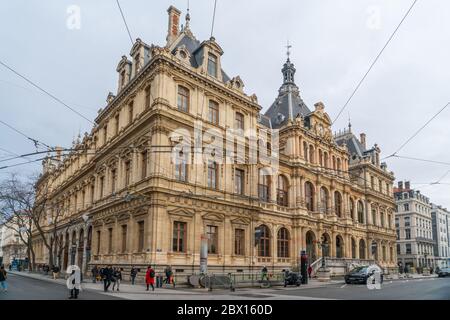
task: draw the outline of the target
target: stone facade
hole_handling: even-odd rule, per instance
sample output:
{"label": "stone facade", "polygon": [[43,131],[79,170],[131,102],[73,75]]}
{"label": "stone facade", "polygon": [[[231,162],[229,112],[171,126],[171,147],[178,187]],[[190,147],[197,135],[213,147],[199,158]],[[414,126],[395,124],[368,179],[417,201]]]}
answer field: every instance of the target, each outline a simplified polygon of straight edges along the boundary
{"label": "stone facade", "polygon": [[432,212],[431,210],[433,232],[434,248],[434,254],[436,261],[436,265],[441,268],[445,268],[449,267],[450,263],[450,254],[449,231],[449,227],[450,213],[447,209],[437,205],[432,204]]}
{"label": "stone facade", "polygon": [[[123,267],[153,265],[160,269],[172,264],[177,273],[191,273],[199,271],[202,236],[206,236],[208,248],[208,271],[215,272],[259,271],[264,264],[275,271],[298,264],[300,251],[306,250],[312,263],[323,254],[317,243],[321,239],[328,243],[326,255],[339,259],[372,259],[385,268],[395,268],[397,260],[395,246],[393,183],[394,177],[380,161],[380,150],[377,145],[367,150],[364,134],[358,141],[350,128],[333,136],[331,122],[321,102],[311,111],[304,105],[294,81],[295,68],[288,58],[283,70],[284,80],[277,99],[270,111],[262,116],[256,95],[246,95],[241,77],[230,78],[221,68],[222,50],[214,38],[201,42],[196,40],[189,27],[189,15],[184,29],[178,29],[180,11],[170,7],[168,41],[164,47],[150,46],[138,38],[131,51],[131,62],[125,55],[118,65],[119,85],[117,95],[109,93],[106,107],[100,111],[92,131],[74,143],[73,149],[44,161],[44,170],[37,186],[38,190],[48,189],[49,211],[56,207],[65,209],[59,232],[62,246],[59,262],[64,267],[75,262],[87,270],[88,265],[118,265]],[[232,154],[233,164],[214,162],[221,145],[207,155],[205,162],[195,163],[196,156],[217,140],[211,132],[225,138],[228,129],[243,129],[229,142],[233,148],[246,150],[243,156]],[[256,153],[264,153],[268,148],[271,158],[278,156],[278,169],[267,176],[261,173],[268,168],[260,163],[248,163],[248,155],[252,150],[248,131],[257,132],[258,146]],[[48,255],[36,234],[37,262],[45,263]],[[275,134],[274,128],[278,128],[279,148],[269,144]],[[203,144],[198,146],[195,131],[199,131]],[[179,162],[172,154],[182,158]]]}
{"label": "stone facade", "polygon": [[435,267],[434,254],[434,242],[433,237],[431,212],[432,206],[428,197],[424,196],[419,190],[410,189],[410,182],[399,182],[397,187],[394,191],[397,206],[396,213],[397,249],[398,260],[402,265],[421,269],[424,267]]}

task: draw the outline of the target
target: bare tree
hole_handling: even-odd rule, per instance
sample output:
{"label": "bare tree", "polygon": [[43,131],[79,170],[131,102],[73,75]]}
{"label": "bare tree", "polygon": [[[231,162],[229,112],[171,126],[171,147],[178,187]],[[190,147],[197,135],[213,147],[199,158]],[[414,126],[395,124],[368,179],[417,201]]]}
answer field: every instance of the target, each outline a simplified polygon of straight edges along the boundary
{"label": "bare tree", "polygon": [[65,207],[61,204],[51,203],[49,199],[49,185],[42,176],[29,178],[25,181],[20,180],[16,174],[11,174],[9,177],[0,183],[0,219],[4,222],[7,227],[11,227],[19,234],[20,238],[27,247],[27,251],[31,269],[34,270],[35,264],[35,253],[32,243],[36,238],[40,238],[48,252],[48,266],[54,266],[57,256],[61,255],[63,248],[62,238],[57,236],[59,228],[64,222],[66,229],[76,221],[75,219],[64,219],[69,208]]}
{"label": "bare tree", "polygon": [[29,263],[29,269],[33,271],[35,264],[35,254],[32,242],[33,219],[34,201],[34,189],[31,183],[24,182],[19,180],[16,174],[10,174],[12,175],[0,183],[0,221],[8,228],[12,230],[19,235],[20,241],[27,247],[27,255]]}

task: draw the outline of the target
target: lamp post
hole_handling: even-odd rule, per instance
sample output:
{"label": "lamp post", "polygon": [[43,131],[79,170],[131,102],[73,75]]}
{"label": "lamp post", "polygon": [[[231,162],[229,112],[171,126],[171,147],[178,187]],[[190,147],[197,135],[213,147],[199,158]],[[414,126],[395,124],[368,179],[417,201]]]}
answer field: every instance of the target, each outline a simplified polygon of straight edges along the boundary
{"label": "lamp post", "polygon": [[329,248],[329,245],[324,236],[323,237],[322,235],[320,243],[319,240],[317,243],[319,248],[321,248],[322,252],[322,262],[321,266],[318,270],[317,273],[317,277],[320,282],[327,282],[331,280],[330,275],[330,270],[326,265],[326,259],[325,250]]}

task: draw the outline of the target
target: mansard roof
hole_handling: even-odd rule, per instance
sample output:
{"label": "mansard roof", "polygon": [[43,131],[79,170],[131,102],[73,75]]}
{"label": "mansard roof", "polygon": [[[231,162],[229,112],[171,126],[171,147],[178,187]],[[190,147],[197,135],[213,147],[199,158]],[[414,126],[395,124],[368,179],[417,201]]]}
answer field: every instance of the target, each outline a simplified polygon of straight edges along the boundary
{"label": "mansard roof", "polygon": [[[201,42],[194,37],[192,33],[189,29],[184,29],[180,34],[178,38],[170,45],[171,53],[175,55],[175,54],[179,48],[185,48],[188,52],[190,56],[190,63],[192,68],[198,68],[203,63],[204,55],[204,47],[207,43],[215,46],[222,55],[223,51],[222,50],[215,41],[211,40]],[[231,80],[231,79],[222,68],[222,77],[224,84]]]}

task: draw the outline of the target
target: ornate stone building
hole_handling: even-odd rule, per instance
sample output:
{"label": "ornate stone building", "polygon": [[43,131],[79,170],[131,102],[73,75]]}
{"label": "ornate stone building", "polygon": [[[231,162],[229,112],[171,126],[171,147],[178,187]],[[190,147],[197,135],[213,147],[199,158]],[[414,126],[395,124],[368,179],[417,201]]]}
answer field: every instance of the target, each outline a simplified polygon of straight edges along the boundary
{"label": "ornate stone building", "polygon": [[[60,224],[61,253],[59,260],[62,266],[75,262],[82,266],[111,264],[124,266],[153,264],[160,268],[171,265],[180,273],[191,273],[199,270],[202,235],[207,237],[209,271],[219,272],[258,271],[265,265],[276,270],[297,265],[301,250],[306,250],[312,263],[323,254],[316,241],[323,239],[329,244],[325,253],[331,263],[373,259],[387,269],[396,265],[394,216],[393,175],[380,160],[379,147],[367,148],[364,134],[359,141],[348,128],[336,135],[332,135],[331,122],[322,103],[317,103],[312,111],[304,103],[294,79],[296,69],[288,58],[282,70],[283,83],[273,104],[264,115],[255,95],[244,93],[244,83],[239,76],[231,78],[221,69],[221,60],[224,52],[214,38],[201,42],[191,33],[188,13],[184,29],[179,27],[180,11],[170,6],[167,44],[163,47],[148,45],[138,38],[130,51],[131,61],[124,55],[117,67],[119,82],[117,95],[109,94],[106,107],[100,111],[92,131],[76,143],[70,153],[44,162],[44,171],[37,188],[48,188],[49,209],[64,208],[64,216]],[[208,153],[208,147],[218,142],[225,144],[237,152],[226,155],[235,163],[222,163],[216,159],[223,148],[219,145]],[[259,161],[251,163],[248,155],[254,151],[258,155],[278,159],[278,165],[268,169]],[[35,242],[39,260],[44,262],[47,255],[37,235]],[[234,128],[239,134],[230,139],[226,132]],[[256,133],[257,148],[253,148],[251,132]]]}

